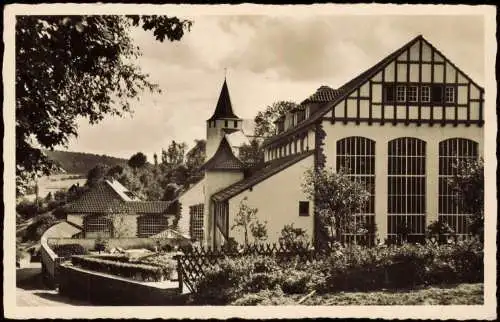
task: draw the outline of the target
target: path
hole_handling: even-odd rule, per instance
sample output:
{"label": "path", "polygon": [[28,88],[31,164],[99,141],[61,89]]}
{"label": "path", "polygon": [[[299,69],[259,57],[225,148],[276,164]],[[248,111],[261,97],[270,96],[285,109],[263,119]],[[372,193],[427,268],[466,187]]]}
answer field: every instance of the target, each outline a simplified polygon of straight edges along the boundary
{"label": "path", "polygon": [[57,291],[45,287],[42,282],[41,275],[41,267],[40,263],[31,263],[28,267],[16,270],[16,300],[17,306],[79,306],[92,305],[83,301],[75,300],[59,295]]}

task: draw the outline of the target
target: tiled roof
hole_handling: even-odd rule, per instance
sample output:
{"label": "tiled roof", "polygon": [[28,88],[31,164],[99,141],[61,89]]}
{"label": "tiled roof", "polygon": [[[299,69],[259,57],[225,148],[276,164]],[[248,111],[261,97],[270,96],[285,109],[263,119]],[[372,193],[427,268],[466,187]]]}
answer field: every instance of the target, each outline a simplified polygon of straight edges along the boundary
{"label": "tiled roof", "polygon": [[268,162],[261,168],[257,170],[248,177],[216,193],[212,196],[212,200],[217,201],[223,201],[236,195],[273,175],[302,160],[309,156],[313,155],[314,149],[300,154],[292,155]]}
{"label": "tiled roof", "polygon": [[262,146],[266,146],[301,129],[309,126],[319,120],[324,114],[328,113],[334,105],[344,99],[353,91],[363,83],[375,75],[388,64],[395,59],[402,53],[413,45],[417,41],[423,40],[423,36],[419,35],[403,46],[386,57],[376,64],[342,86],[338,90],[338,95],[331,101],[326,102],[319,110],[304,121],[289,129],[281,133],[267,139]]}
{"label": "tiled roof", "polygon": [[169,201],[132,201],[124,203],[132,212],[137,213],[153,214],[154,213],[166,213],[172,203]]}
{"label": "tiled roof", "polygon": [[244,167],[243,163],[235,156],[226,136],[224,136],[220,143],[218,148],[214,155],[206,163],[202,165],[201,169],[206,170],[242,170]]}
{"label": "tiled roof", "polygon": [[231,102],[228,89],[226,80],[224,80],[220,95],[217,103],[216,108],[213,114],[209,120],[213,120],[222,118],[226,118],[239,119],[233,111]]}
{"label": "tiled roof", "polygon": [[327,86],[320,86],[315,93],[301,103],[302,106],[302,104],[319,102],[323,103],[324,102],[328,102],[333,101],[340,95],[340,91]]}
{"label": "tiled roof", "polygon": [[165,213],[168,209],[171,203],[168,201],[130,201],[126,200],[113,188],[111,182],[105,181],[97,184],[75,201],[66,206],[66,211],[69,213],[141,213],[158,214]]}

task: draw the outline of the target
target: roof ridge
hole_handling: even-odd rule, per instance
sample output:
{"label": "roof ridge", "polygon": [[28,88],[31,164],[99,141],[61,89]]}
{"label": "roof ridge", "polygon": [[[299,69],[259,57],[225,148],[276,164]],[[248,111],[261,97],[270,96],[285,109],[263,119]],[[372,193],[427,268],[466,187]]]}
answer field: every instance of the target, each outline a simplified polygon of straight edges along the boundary
{"label": "roof ridge", "polygon": [[[281,171],[313,154],[315,150],[311,150],[295,155],[290,159],[283,161],[287,157],[275,160],[277,164],[280,161],[284,162],[282,164],[278,164],[275,168],[269,169],[268,167],[272,162],[266,166],[260,169],[253,175],[249,177],[243,179],[213,194],[211,197],[212,200],[219,201],[225,200],[234,196],[244,191],[250,186],[252,186],[261,182]],[[269,171],[260,177],[256,178],[259,171],[265,171],[267,170]],[[226,193],[237,186],[237,189],[226,196],[223,195]],[[243,184],[245,183],[247,184],[240,187],[238,186]],[[218,197],[218,195],[222,197]]]}
{"label": "roof ridge", "polygon": [[274,136],[263,142],[263,147],[264,147],[281,138],[295,132],[295,131],[313,123],[325,114],[336,104],[345,98],[363,82],[372,77],[382,68],[383,68],[399,55],[402,52],[406,50],[419,40],[425,40],[422,35],[418,35],[402,46],[390,53],[371,67],[367,69],[337,89],[339,91],[339,95],[333,101],[327,102],[315,113],[308,119],[300,123],[284,132]]}

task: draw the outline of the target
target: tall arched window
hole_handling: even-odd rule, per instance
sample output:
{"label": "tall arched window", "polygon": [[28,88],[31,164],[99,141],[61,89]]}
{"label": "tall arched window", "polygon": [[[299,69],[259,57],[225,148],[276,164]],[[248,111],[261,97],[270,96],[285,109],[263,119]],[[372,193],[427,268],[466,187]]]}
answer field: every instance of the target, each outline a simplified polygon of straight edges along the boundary
{"label": "tall arched window", "polygon": [[[357,137],[348,137],[337,141],[337,154],[336,158],[337,170],[344,169],[350,178],[354,181],[363,183],[365,187],[370,194],[370,199],[362,213],[355,214],[355,231],[343,235],[344,242],[354,241],[362,243],[373,244],[375,235],[374,227],[375,219],[375,141],[369,139],[364,137]],[[364,233],[360,230],[357,228],[362,228]]]}
{"label": "tall arched window", "polygon": [[420,241],[424,239],[426,220],[425,216],[426,210],[426,142],[415,138],[404,137],[395,139],[388,143],[388,236],[391,241],[405,239],[409,241]]}
{"label": "tall arched window", "polygon": [[458,235],[464,235],[468,234],[467,216],[471,215],[466,213],[463,206],[449,185],[448,180],[455,175],[456,170],[455,165],[459,162],[478,158],[478,146],[477,142],[468,139],[460,138],[451,138],[443,141],[439,143],[439,193],[438,220],[448,224],[454,231]]}

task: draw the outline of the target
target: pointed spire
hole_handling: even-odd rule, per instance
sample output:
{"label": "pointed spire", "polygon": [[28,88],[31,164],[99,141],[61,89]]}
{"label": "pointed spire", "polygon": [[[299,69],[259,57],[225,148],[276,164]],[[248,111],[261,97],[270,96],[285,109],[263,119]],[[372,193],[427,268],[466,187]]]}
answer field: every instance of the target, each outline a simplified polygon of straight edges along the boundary
{"label": "pointed spire", "polygon": [[225,78],[215,110],[209,121],[222,118],[226,118],[239,119],[239,118],[233,111],[228,88],[226,78]]}

